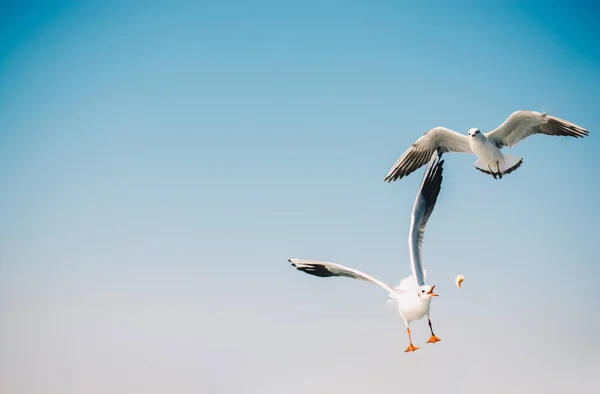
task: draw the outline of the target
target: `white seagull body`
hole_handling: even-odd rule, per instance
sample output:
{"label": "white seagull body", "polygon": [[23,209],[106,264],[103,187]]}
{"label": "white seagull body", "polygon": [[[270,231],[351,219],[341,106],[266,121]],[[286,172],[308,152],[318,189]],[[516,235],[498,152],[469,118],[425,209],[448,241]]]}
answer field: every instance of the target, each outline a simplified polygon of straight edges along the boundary
{"label": "white seagull body", "polygon": [[409,339],[409,345],[405,352],[410,352],[420,349],[412,344],[409,326],[410,322],[427,316],[431,334],[428,343],[434,343],[441,340],[434,335],[430,318],[430,304],[433,296],[437,296],[433,291],[435,286],[425,285],[426,275],[421,259],[421,251],[425,228],[428,220],[433,210],[441,188],[443,167],[443,160],[440,161],[441,154],[434,150],[425,173],[413,207],[410,230],[408,240],[412,275],[402,279],[398,286],[394,287],[363,272],[334,263],[313,260],[295,259],[289,259],[293,266],[300,270],[312,275],[323,277],[339,276],[368,281],[381,287],[388,293],[392,301],[397,302],[397,308],[399,313],[404,320]]}
{"label": "white seagull body", "polygon": [[506,146],[511,147],[528,137],[535,134],[543,134],[555,136],[568,136],[578,138],[586,137],[590,133],[581,127],[562,119],[539,112],[521,110],[513,113],[499,126],[493,131],[483,134],[476,128],[471,128],[466,136],[444,127],[436,127],[423,134],[411,147],[407,149],[390,170],[384,180],[390,182],[404,177],[426,164],[433,151],[437,150],[442,153],[447,152],[474,153],[479,159],[473,164],[475,168],[496,178],[500,178],[504,175],[516,170],[523,162],[522,158],[502,153],[501,149]]}

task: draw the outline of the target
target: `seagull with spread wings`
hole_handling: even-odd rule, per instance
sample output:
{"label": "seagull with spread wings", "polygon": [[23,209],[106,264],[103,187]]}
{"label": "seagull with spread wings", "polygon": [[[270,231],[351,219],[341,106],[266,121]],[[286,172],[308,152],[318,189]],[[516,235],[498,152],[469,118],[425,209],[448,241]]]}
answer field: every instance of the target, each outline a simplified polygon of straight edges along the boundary
{"label": "seagull with spread wings", "polygon": [[422,244],[426,225],[433,210],[441,188],[443,167],[444,160],[440,160],[442,154],[434,150],[420,186],[413,208],[410,229],[408,239],[412,275],[402,279],[398,286],[394,287],[363,272],[334,263],[313,260],[295,259],[287,260],[299,270],[312,275],[322,277],[331,277],[336,276],[368,281],[384,289],[389,295],[392,301],[396,302],[398,311],[404,320],[409,340],[409,345],[405,352],[412,352],[420,348],[413,345],[409,325],[411,321],[419,320],[426,315],[431,333],[428,343],[434,343],[440,341],[433,331],[430,317],[430,304],[433,297],[438,295],[434,293],[435,285],[426,285],[426,271],[423,266],[421,255]]}
{"label": "seagull with spread wings", "polygon": [[562,119],[543,113],[533,111],[521,110],[513,113],[499,126],[493,131],[483,134],[476,128],[471,128],[466,136],[444,127],[436,127],[428,131],[407,149],[390,170],[384,180],[388,182],[395,181],[404,177],[426,164],[433,151],[437,150],[442,153],[449,152],[474,153],[479,159],[473,164],[476,169],[500,179],[503,175],[508,174],[520,167],[523,161],[522,157],[517,157],[502,153],[501,149],[506,146],[511,147],[528,137],[535,134],[542,134],[554,136],[566,136],[578,138],[582,138],[590,134],[586,129]]}

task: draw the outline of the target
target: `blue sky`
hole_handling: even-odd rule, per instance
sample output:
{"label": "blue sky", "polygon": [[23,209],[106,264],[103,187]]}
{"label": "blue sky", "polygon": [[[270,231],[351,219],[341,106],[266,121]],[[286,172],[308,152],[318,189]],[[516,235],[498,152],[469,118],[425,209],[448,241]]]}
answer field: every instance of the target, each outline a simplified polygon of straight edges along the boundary
{"label": "blue sky", "polygon": [[[600,52],[593,2],[466,3],[329,1],[279,2],[274,1],[174,3],[92,2],[3,2],[0,8],[0,285],[0,392],[12,393],[152,392],[286,393],[418,390],[423,393],[559,392],[598,387],[600,305],[597,195],[600,191],[596,154],[599,148]],[[507,152],[524,157],[523,167],[498,182],[473,169],[474,155],[446,155],[444,184],[424,242],[424,262],[440,296],[432,305],[432,319],[441,342],[407,356],[404,326],[396,311],[383,305],[387,295],[374,286],[349,280],[313,278],[293,270],[285,260],[294,257],[333,261],[357,268],[395,285],[409,273],[407,239],[410,212],[422,171],[389,185],[382,180],[399,155],[425,131],[439,124],[464,133],[472,126],[488,132],[517,109],[543,110],[588,128],[590,136],[583,140],[534,136]],[[414,326],[415,345],[422,345],[429,334],[424,321]],[[463,289],[457,291],[452,281],[459,272],[467,277]]]}

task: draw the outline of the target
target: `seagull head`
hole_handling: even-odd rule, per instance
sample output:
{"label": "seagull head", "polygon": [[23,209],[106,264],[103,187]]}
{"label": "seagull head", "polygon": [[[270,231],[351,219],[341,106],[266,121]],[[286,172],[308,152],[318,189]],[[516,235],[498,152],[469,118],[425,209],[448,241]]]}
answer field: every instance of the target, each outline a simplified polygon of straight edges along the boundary
{"label": "seagull head", "polygon": [[419,288],[418,292],[418,296],[422,298],[428,299],[434,296],[438,296],[438,294],[435,294],[433,291],[435,287],[435,285],[424,285]]}
{"label": "seagull head", "polygon": [[470,130],[469,128],[468,134],[470,137],[474,137],[481,134],[480,130],[476,128],[471,128]]}

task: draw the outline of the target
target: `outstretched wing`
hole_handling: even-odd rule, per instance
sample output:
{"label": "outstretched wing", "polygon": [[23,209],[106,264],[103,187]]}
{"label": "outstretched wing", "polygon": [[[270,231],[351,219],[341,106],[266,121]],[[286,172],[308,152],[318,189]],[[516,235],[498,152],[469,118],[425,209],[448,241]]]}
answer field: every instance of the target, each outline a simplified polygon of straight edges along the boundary
{"label": "outstretched wing", "polygon": [[578,138],[582,138],[590,134],[586,129],[562,119],[542,113],[533,111],[520,110],[513,113],[498,127],[494,130],[485,134],[488,139],[496,144],[497,147],[501,148],[505,146],[511,147],[528,137],[535,134],[542,134],[554,136],[568,136]]}
{"label": "outstretched wing", "polygon": [[467,136],[443,127],[436,127],[423,134],[411,147],[407,149],[390,170],[384,180],[388,182],[395,181],[408,175],[424,165],[428,162],[432,154],[436,150],[441,153],[450,152],[472,153]]}
{"label": "outstretched wing", "polygon": [[381,287],[390,293],[394,292],[391,286],[363,272],[334,263],[313,260],[297,259],[289,259],[288,261],[299,270],[312,275],[322,277],[328,277],[335,276],[348,277],[354,279],[368,281]]}
{"label": "outstretched wing", "polygon": [[421,286],[425,284],[425,277],[421,253],[424,234],[426,225],[432,213],[438,197],[441,187],[444,160],[440,160],[442,154],[434,150],[424,174],[422,182],[416,198],[412,213],[409,235],[409,250],[412,272],[417,281],[417,285]]}

